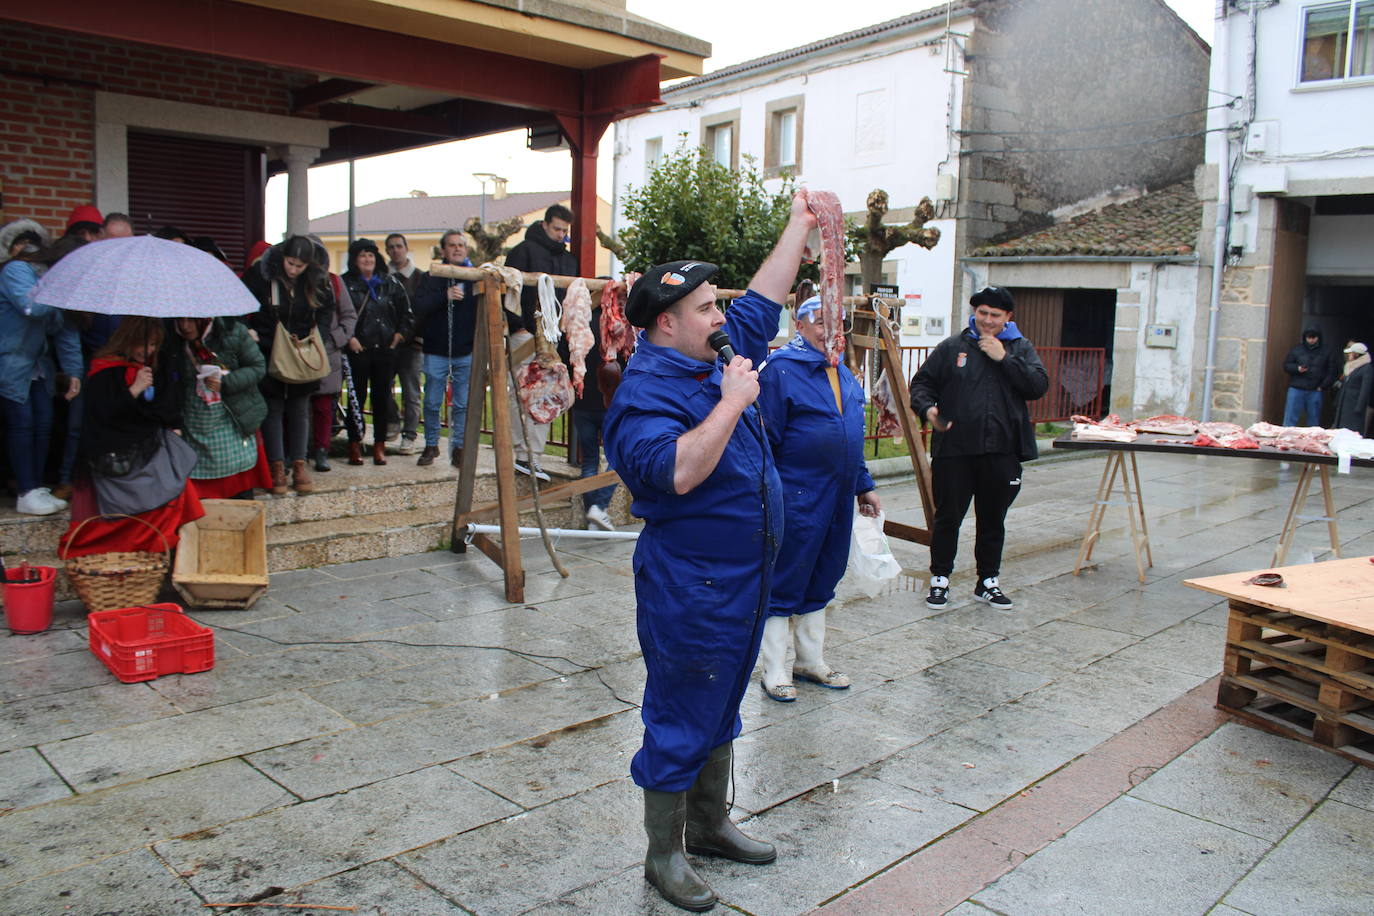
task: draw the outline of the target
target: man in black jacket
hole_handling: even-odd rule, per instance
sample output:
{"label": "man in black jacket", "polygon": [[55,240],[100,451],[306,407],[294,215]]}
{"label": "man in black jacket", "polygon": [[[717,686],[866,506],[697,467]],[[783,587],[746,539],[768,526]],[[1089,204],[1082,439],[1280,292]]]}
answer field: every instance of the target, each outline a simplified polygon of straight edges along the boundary
{"label": "man in black jacket", "polygon": [[[574,216],[571,210],[559,203],[547,208],[543,221],[537,221],[527,229],[525,240],[514,247],[506,257],[505,265],[529,273],[546,273],[553,276],[578,276],[578,259],[565,246]],[[550,424],[536,424],[523,410],[516,392],[511,390],[511,424],[517,472],[533,475],[542,480],[550,479],[541,466],[541,459]],[[531,338],[535,330],[534,314],[538,307],[538,296],[534,283],[527,283],[522,291],[520,318],[507,314],[510,335],[508,344],[512,351]],[[564,294],[560,289],[558,296],[560,303]],[[528,358],[515,367],[519,369]]]}
{"label": "man in black jacket", "polygon": [[1340,373],[1340,362],[1332,352],[1323,345],[1320,328],[1311,324],[1304,329],[1302,342],[1292,348],[1285,359],[1284,368],[1290,377],[1282,426],[1297,426],[1300,416],[1307,427],[1321,425],[1322,391],[1331,387]]}
{"label": "man in black jacket", "polygon": [[[469,383],[477,314],[473,283],[425,273],[415,292],[417,334],[422,338],[424,382],[423,411],[426,444],[417,462],[417,466],[431,466],[440,455],[440,412],[446,390],[451,387],[452,409],[450,421],[450,465],[461,467],[464,444]],[[460,230],[450,228],[440,239],[441,254],[445,265],[471,267],[468,236]]]}
{"label": "man in black jacket", "polygon": [[977,518],[975,552],[978,580],[973,596],[1002,611],[1013,606],[1011,600],[1000,590],[998,577],[1005,534],[1005,515],[1021,489],[1021,462],[1035,458],[1038,453],[1026,403],[1045,395],[1049,378],[1032,344],[1017,329],[1012,319],[1014,304],[1011,294],[1001,287],[986,287],[969,299],[974,311],[967,328],[937,345],[918,371],[911,385],[911,407],[934,427],[931,467],[935,506],[931,545],[931,576],[927,607],[938,610],[948,605],[949,578],[957,552],[959,528],[972,500]]}

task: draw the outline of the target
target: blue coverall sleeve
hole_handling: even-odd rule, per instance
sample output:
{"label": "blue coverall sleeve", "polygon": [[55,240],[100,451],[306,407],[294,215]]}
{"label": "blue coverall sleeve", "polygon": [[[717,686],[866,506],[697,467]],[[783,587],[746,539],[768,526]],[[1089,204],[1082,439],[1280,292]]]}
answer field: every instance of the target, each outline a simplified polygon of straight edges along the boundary
{"label": "blue coverall sleeve", "polygon": [[770,446],[775,454],[781,446],[788,423],[788,400],[785,390],[785,370],[781,365],[770,364],[760,373],[760,389],[756,404],[763,418],[763,423]]}
{"label": "blue coverall sleeve", "polygon": [[782,306],[751,289],[732,303],[726,313],[726,330],[735,352],[751,360],[755,366],[768,357],[768,345],[777,334]]}
{"label": "blue coverall sleeve", "polygon": [[677,439],[688,430],[681,420],[661,413],[629,408],[618,414],[613,421],[615,427],[634,432],[627,436],[610,429],[606,430],[606,441],[613,444],[608,446],[608,462],[633,490],[654,490],[669,494],[676,492],[674,487]]}

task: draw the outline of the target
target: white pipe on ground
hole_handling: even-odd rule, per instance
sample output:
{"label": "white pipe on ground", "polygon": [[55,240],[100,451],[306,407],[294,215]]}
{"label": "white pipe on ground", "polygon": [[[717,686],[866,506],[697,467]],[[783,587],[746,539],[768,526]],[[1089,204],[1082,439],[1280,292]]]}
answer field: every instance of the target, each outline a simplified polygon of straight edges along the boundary
{"label": "white pipe on ground", "polygon": [[[611,531],[551,528],[546,531],[552,538],[611,539],[633,540],[639,538],[639,532],[629,531]],[[469,543],[475,534],[501,534],[501,527],[497,525],[469,524],[464,527],[464,540]],[[522,527],[516,529],[521,537],[540,536],[541,530],[537,527]]]}

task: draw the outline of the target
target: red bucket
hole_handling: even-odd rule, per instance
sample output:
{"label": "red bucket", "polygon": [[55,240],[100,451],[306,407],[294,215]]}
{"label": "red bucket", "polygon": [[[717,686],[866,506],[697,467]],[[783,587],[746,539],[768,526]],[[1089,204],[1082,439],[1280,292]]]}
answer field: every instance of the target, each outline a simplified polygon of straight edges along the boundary
{"label": "red bucket", "polygon": [[47,630],[52,623],[56,567],[32,566],[28,568],[28,577],[38,576],[37,581],[20,581],[26,573],[23,569],[6,569],[3,589],[6,623],[12,634],[22,635],[40,633]]}

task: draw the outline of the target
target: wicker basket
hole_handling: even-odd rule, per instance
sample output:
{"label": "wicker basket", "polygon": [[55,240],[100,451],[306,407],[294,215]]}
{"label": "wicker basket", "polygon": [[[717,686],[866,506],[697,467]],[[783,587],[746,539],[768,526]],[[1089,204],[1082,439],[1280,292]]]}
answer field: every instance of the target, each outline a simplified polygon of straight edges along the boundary
{"label": "wicker basket", "polygon": [[82,528],[93,519],[129,518],[153,530],[162,540],[165,549],[161,554],[154,552],[109,552],[68,558],[64,549],[61,553],[67,574],[79,598],[90,612],[147,605],[156,601],[170,566],[170,549],[164,534],[145,520],[129,515],[95,515],[82,521],[66,541],[70,544]]}

